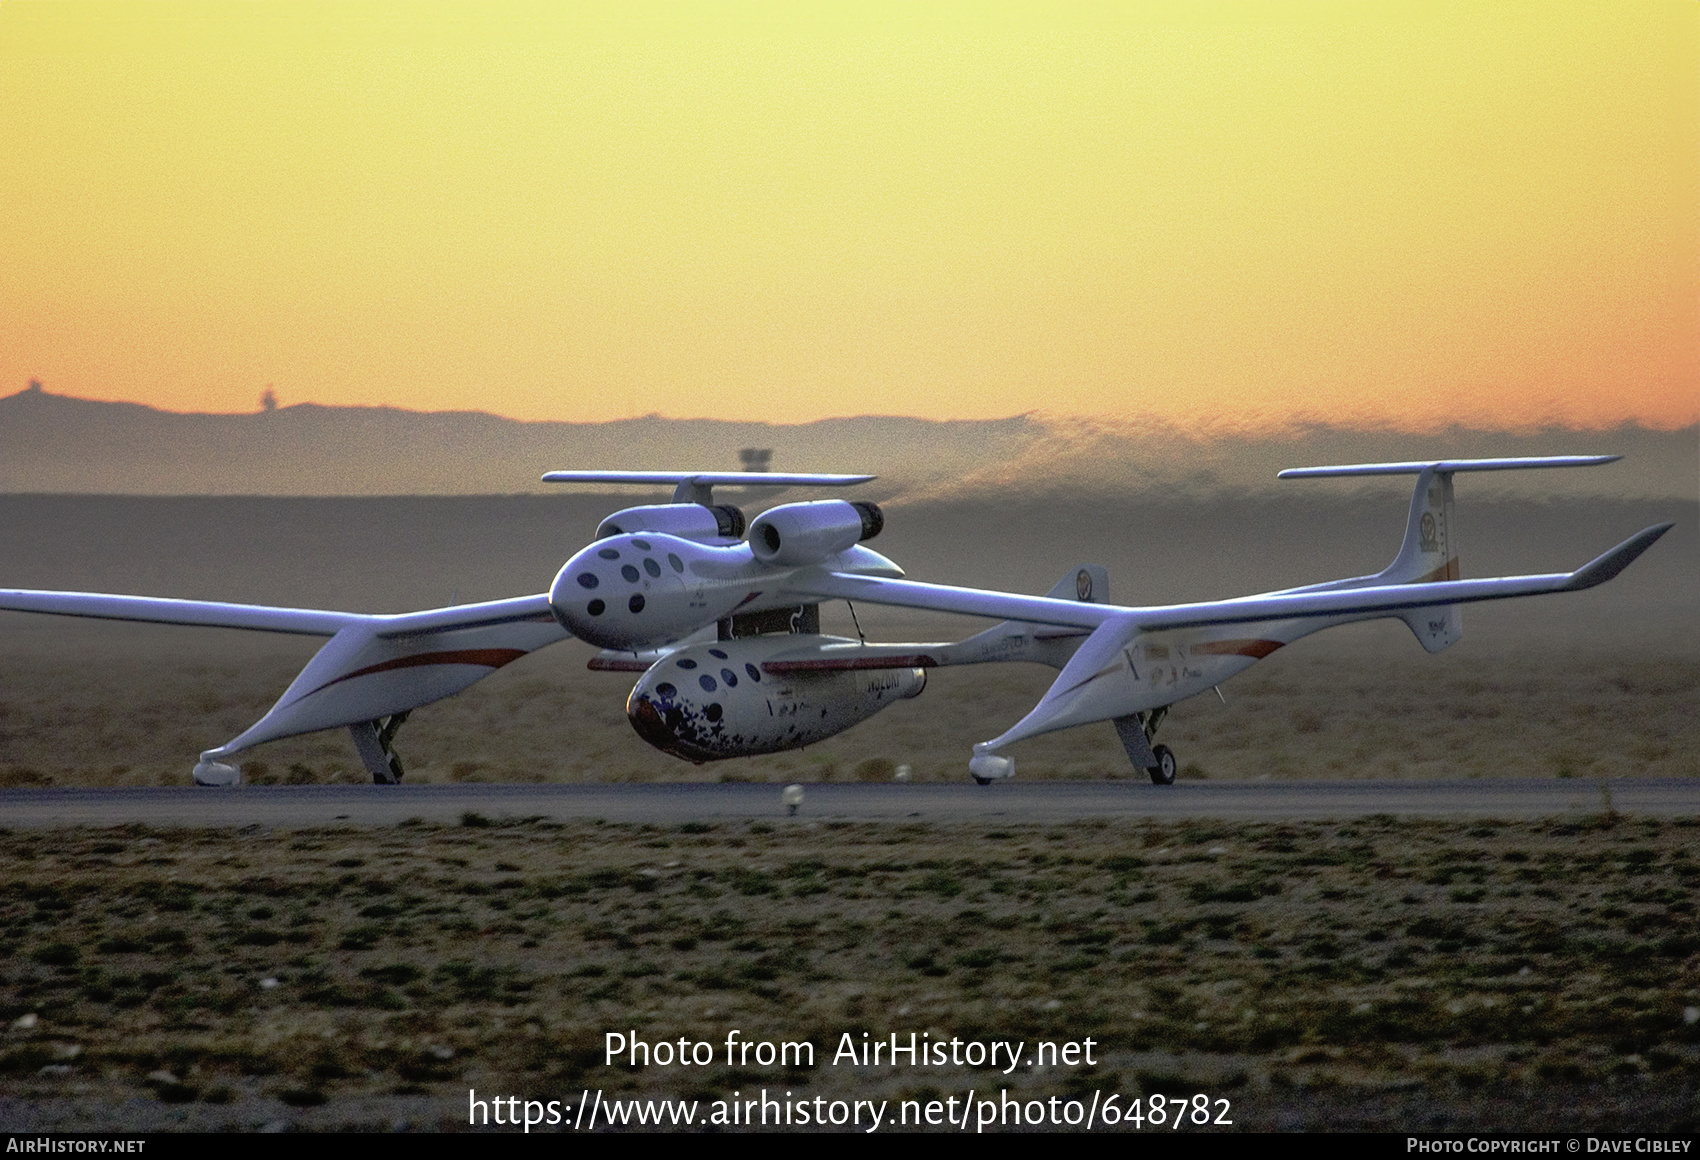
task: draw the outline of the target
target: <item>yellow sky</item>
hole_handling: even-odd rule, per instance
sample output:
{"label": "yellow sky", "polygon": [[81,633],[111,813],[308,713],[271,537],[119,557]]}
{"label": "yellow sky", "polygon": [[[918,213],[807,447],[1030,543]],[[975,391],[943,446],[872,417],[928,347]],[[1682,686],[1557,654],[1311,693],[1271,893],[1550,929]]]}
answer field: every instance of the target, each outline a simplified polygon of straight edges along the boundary
{"label": "yellow sky", "polygon": [[0,394],[39,376],[52,391],[196,410],[251,410],[268,382],[284,402],[370,403],[588,421],[647,413],[793,421],[869,412],[972,419],[1032,411],[1233,423],[1306,417],[1379,424],[1693,423],[1700,411],[1700,5],[1677,3],[833,4],[85,4],[0,1]]}

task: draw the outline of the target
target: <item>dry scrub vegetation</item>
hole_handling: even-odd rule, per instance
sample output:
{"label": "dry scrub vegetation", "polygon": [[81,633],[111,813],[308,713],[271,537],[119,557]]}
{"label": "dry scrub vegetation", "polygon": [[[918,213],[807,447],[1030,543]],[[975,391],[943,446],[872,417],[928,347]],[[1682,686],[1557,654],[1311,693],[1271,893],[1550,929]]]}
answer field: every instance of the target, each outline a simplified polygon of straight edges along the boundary
{"label": "dry scrub vegetation", "polygon": [[[468,1089],[572,1101],[582,1088],[715,1098],[764,1086],[841,1098],[918,1097],[1004,1084],[1034,1095],[1205,1091],[1231,1099],[1238,1127],[1694,1130],[1700,1122],[1700,939],[1696,824],[1606,816],[1528,823],[1397,821],[1264,825],[1091,822],[1062,827],[786,822],[634,826],[492,822],[471,814],[457,827],[298,831],[80,830],[0,833],[0,1117],[10,1127],[454,1126]],[[948,1038],[1097,1039],[1104,1054],[1097,1068],[1000,1075],[947,1069],[629,1070],[601,1066],[603,1031],[721,1042],[734,1026],[751,1038],[812,1039],[824,1065],[840,1032],[928,1031]]]}

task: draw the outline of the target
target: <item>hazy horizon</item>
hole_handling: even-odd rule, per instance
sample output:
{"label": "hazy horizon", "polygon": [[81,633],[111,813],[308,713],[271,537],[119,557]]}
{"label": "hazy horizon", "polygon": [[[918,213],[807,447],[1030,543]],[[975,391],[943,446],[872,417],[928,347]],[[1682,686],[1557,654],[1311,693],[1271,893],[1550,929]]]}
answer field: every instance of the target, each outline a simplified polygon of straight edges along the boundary
{"label": "hazy horizon", "polygon": [[[1450,426],[1429,430],[1293,421],[1267,428],[1192,425],[1166,420],[1129,421],[1034,412],[993,420],[939,420],[897,415],[857,415],[795,424],[653,417],[595,422],[520,420],[480,411],[429,411],[304,403],[239,413],[177,412],[142,404],[76,398],[36,385],[0,399],[0,493],[191,495],[373,495],[562,493],[538,478],[549,468],[732,470],[741,447],[771,448],[774,470],[866,472],[880,476],[856,496],[899,503],[964,497],[1131,493],[1398,490],[1396,481],[1276,484],[1281,468],[1329,463],[1521,455],[1619,454],[1625,461],[1596,469],[1507,473],[1473,477],[1464,488],[1471,495],[1667,497],[1686,499],[1700,495],[1700,424],[1665,430],[1629,423],[1606,428],[1544,427],[1498,430]],[[758,505],[796,498],[798,493],[744,493],[738,501]],[[631,503],[654,502],[652,489],[631,491]]]}

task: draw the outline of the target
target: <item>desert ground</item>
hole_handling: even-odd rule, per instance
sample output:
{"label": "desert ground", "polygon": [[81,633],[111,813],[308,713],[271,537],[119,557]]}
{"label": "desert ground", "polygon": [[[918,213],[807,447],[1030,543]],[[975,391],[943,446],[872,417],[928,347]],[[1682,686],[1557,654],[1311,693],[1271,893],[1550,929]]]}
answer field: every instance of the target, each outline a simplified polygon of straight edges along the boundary
{"label": "desert ground", "polygon": [[[1695,927],[1695,819],[1631,819],[1609,808],[1613,777],[1700,775],[1700,676],[1694,503],[1610,501],[1576,507],[1464,499],[1466,576],[1573,567],[1660,517],[1680,523],[1635,569],[1593,593],[1466,612],[1466,639],[1431,657],[1392,621],[1335,630],[1277,653],[1212,696],[1178,705],[1163,731],[1189,779],[1577,776],[1601,781],[1601,812],[1525,823],[1370,820],[1273,825],[1100,820],[1069,825],[738,823],[660,827],[512,822],[297,831],[126,828],[0,832],[0,1127],[51,1128],[463,1127],[466,1090],[577,1103],[580,1091],[710,1099],[763,1086],[834,1098],[931,1100],[978,1087],[1069,1098],[1204,1093],[1230,1101],[1236,1128],[1694,1130],[1700,1091],[1700,931]],[[168,500],[17,496],[0,499],[5,583],[383,611],[538,591],[615,501],[510,497],[419,500]],[[628,678],[585,671],[588,648],[571,641],[518,661],[464,695],[416,713],[397,743],[415,781],[888,780],[902,763],[919,779],[961,778],[969,748],[1023,714],[1052,676],[1042,668],[935,671],[924,695],[806,752],[696,767],[647,749],[622,719]],[[1077,561],[1109,565],[1119,601],[1221,596],[1377,569],[1397,546],[1405,498],[1155,499],[1083,510],[982,503],[893,506],[879,547],[920,578],[1042,591]],[[0,616],[0,779],[11,785],[183,784],[195,755],[255,720],[316,646],[306,639]],[[834,1043],[842,1032],[1099,1042],[1099,1064],[1046,1070],[708,1067],[693,1075],[603,1066],[605,1031],[720,1042],[734,1026],[751,1037]],[[1014,751],[1022,779],[1129,777],[1107,725],[1031,740]],[[243,762],[254,782],[362,780],[347,738],[329,734],[266,745]],[[870,638],[950,639],[978,625],[860,607]],[[840,605],[824,610],[829,630],[853,631]]]}
{"label": "desert ground", "polygon": [[[6,1129],[465,1128],[468,1091],[575,1105],[586,1088],[610,1098],[724,1099],[735,1091],[901,1102],[1007,1090],[1024,1099],[1209,1095],[1240,1129],[1695,1131],[1700,1092],[1700,930],[1695,921],[1695,824],[1601,814],[1517,824],[1371,820],[1270,826],[1102,821],[1055,827],[765,822],[667,827],[492,822],[470,813],[459,826],[284,832],[125,829],[0,834],[5,889],[0,1119]],[[1095,1044],[1095,1064],[1031,1068],[864,1067],[828,1062],[843,1034]],[[733,1028],[752,1041],[813,1042],[816,1066],[610,1067],[602,1053],[608,1031],[721,1045]]]}

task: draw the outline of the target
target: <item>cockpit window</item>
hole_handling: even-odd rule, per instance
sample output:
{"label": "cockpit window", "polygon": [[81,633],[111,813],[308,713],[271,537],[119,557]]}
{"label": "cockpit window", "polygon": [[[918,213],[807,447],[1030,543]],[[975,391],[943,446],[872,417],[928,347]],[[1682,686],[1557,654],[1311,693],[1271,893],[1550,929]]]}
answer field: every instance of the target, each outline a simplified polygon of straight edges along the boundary
{"label": "cockpit window", "polygon": [[598,555],[602,558],[609,560],[614,560],[619,558],[619,553],[616,549],[610,548],[599,549]]}

